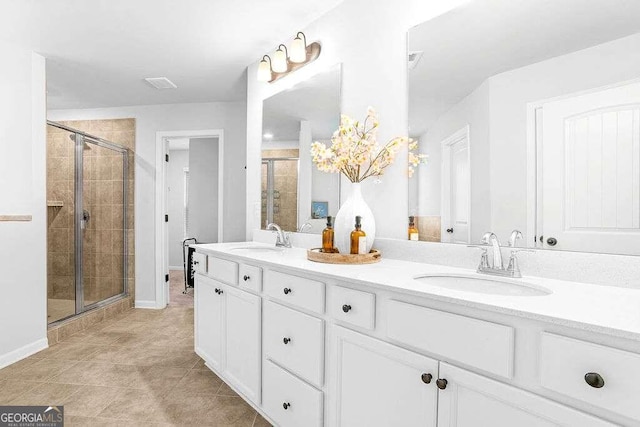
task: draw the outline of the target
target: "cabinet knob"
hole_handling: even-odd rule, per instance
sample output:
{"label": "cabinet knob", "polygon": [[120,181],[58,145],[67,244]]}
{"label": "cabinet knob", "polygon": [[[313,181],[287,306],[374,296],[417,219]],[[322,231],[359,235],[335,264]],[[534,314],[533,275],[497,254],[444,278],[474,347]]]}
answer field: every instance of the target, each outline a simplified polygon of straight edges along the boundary
{"label": "cabinet knob", "polygon": [[284,402],[282,406],[283,406],[284,410],[286,410],[291,406],[289,402]]}
{"label": "cabinet knob", "polygon": [[428,373],[423,373],[421,376],[422,381],[427,384],[430,384],[432,380],[433,377],[432,374]]}
{"label": "cabinet knob", "polygon": [[246,281],[250,280],[250,276],[246,275],[243,276],[244,281]]}
{"label": "cabinet knob", "polygon": [[437,379],[436,382],[437,387],[441,390],[443,390],[447,387],[448,381],[445,379]]}
{"label": "cabinet knob", "polygon": [[283,339],[283,343],[286,345],[291,342],[291,338],[286,337],[284,338]]}
{"label": "cabinet knob", "polygon": [[199,261],[193,261],[194,266],[195,265],[198,265],[199,263]]}
{"label": "cabinet knob", "polygon": [[284,288],[283,291],[285,295],[286,295],[292,292],[293,291],[289,288]]}
{"label": "cabinet knob", "polygon": [[605,383],[603,378],[600,374],[592,372],[585,374],[584,378],[587,384],[594,388],[601,388],[603,387]]}
{"label": "cabinet knob", "polygon": [[352,309],[351,305],[348,305],[346,304],[342,306],[342,309],[344,313],[347,313]]}
{"label": "cabinet knob", "polygon": [[216,288],[215,288],[214,292],[217,294],[220,294],[220,289]]}
{"label": "cabinet knob", "polygon": [[454,230],[453,228],[450,228],[446,229],[446,232],[451,234],[451,232],[452,234]]}

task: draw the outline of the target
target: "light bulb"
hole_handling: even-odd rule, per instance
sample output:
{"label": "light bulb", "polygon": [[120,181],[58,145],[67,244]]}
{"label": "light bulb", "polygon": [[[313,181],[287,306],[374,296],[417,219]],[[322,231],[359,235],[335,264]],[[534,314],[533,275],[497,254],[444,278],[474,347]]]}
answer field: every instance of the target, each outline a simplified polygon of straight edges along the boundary
{"label": "light bulb", "polygon": [[299,32],[293,41],[290,50],[290,58],[291,62],[297,63],[301,63],[306,62],[307,57],[306,46],[306,39],[303,33]]}
{"label": "light bulb", "polygon": [[272,63],[272,67],[273,71],[279,73],[285,73],[288,69],[287,59],[286,46],[281,44],[278,48],[274,55]]}
{"label": "light bulb", "polygon": [[257,79],[260,81],[265,82],[269,82],[272,78],[271,64],[267,61],[268,56],[265,55],[259,64],[258,70],[257,73]]}

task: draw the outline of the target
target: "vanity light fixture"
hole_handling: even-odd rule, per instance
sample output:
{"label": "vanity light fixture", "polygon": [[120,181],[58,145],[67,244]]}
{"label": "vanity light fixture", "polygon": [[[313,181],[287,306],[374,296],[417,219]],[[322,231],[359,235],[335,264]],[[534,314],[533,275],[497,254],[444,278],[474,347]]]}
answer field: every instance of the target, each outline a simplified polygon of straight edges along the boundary
{"label": "vanity light fixture", "polygon": [[273,60],[269,55],[264,55],[258,66],[257,79],[264,82],[273,82],[293,71],[298,69],[318,58],[322,47],[318,41],[307,45],[306,37],[303,32],[298,32],[289,50],[285,44],[280,44],[273,56]]}

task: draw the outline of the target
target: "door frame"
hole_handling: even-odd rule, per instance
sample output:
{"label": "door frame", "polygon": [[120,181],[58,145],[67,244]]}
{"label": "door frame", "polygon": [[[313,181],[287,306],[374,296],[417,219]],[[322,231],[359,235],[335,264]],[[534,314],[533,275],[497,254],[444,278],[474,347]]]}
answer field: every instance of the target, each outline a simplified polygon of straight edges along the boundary
{"label": "door frame", "polygon": [[167,211],[166,177],[167,171],[165,157],[167,153],[166,142],[169,138],[204,138],[209,137],[218,139],[218,243],[224,241],[223,233],[224,193],[224,129],[210,129],[206,130],[190,130],[160,131],[156,132],[156,158],[155,167],[156,171],[155,206],[155,259],[161,261],[156,261],[156,279],[155,304],[141,308],[151,308],[162,309],[166,307],[169,301],[169,286],[165,279],[165,274],[169,274],[168,255],[168,228],[163,218]]}
{"label": "door frame", "polygon": [[[525,236],[528,241],[526,246],[538,249],[549,249],[540,244],[537,238],[542,226],[542,186],[540,181],[542,177],[542,163],[538,161],[542,154],[541,128],[542,124],[541,112],[544,104],[615,88],[640,82],[640,77],[578,91],[544,99],[533,101],[526,104],[526,128],[527,178],[527,231]],[[534,240],[534,246],[529,246],[532,235]],[[536,173],[528,173],[533,170]]]}
{"label": "door frame", "polygon": [[469,197],[467,215],[469,223],[467,230],[467,242],[471,243],[471,215],[472,211],[471,194],[471,150],[470,125],[466,124],[464,127],[453,133],[441,141],[442,154],[441,155],[441,242],[443,241],[442,237],[446,232],[446,227],[443,220],[445,211],[450,218],[451,195],[450,192],[442,191],[446,188],[451,189],[451,147],[462,140],[466,140],[467,144],[467,159],[469,170],[469,178],[467,184]]}

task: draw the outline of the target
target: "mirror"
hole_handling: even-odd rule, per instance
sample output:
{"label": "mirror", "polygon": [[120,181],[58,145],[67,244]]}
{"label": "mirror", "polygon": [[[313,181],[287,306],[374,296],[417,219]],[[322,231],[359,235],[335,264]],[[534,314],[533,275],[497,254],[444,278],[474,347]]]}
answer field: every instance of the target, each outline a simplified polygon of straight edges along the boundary
{"label": "mirror", "polygon": [[277,223],[283,230],[319,233],[325,228],[327,215],[335,216],[340,206],[340,175],[321,173],[312,163],[310,152],[311,144],[316,141],[328,142],[339,125],[340,117],[340,89],[341,67],[337,66],[327,71],[314,76],[263,101],[262,179],[262,203],[261,226],[264,230],[269,223]]}
{"label": "mirror", "polygon": [[540,1],[536,0],[475,0],[410,30],[408,50],[410,136],[419,142],[418,152],[428,155],[427,162],[418,166],[409,181],[409,214],[415,216],[420,240],[480,245],[483,233],[493,231],[505,246],[513,229],[521,230],[525,238],[516,245],[545,249],[640,255],[640,18],[640,2],[597,0]]}

